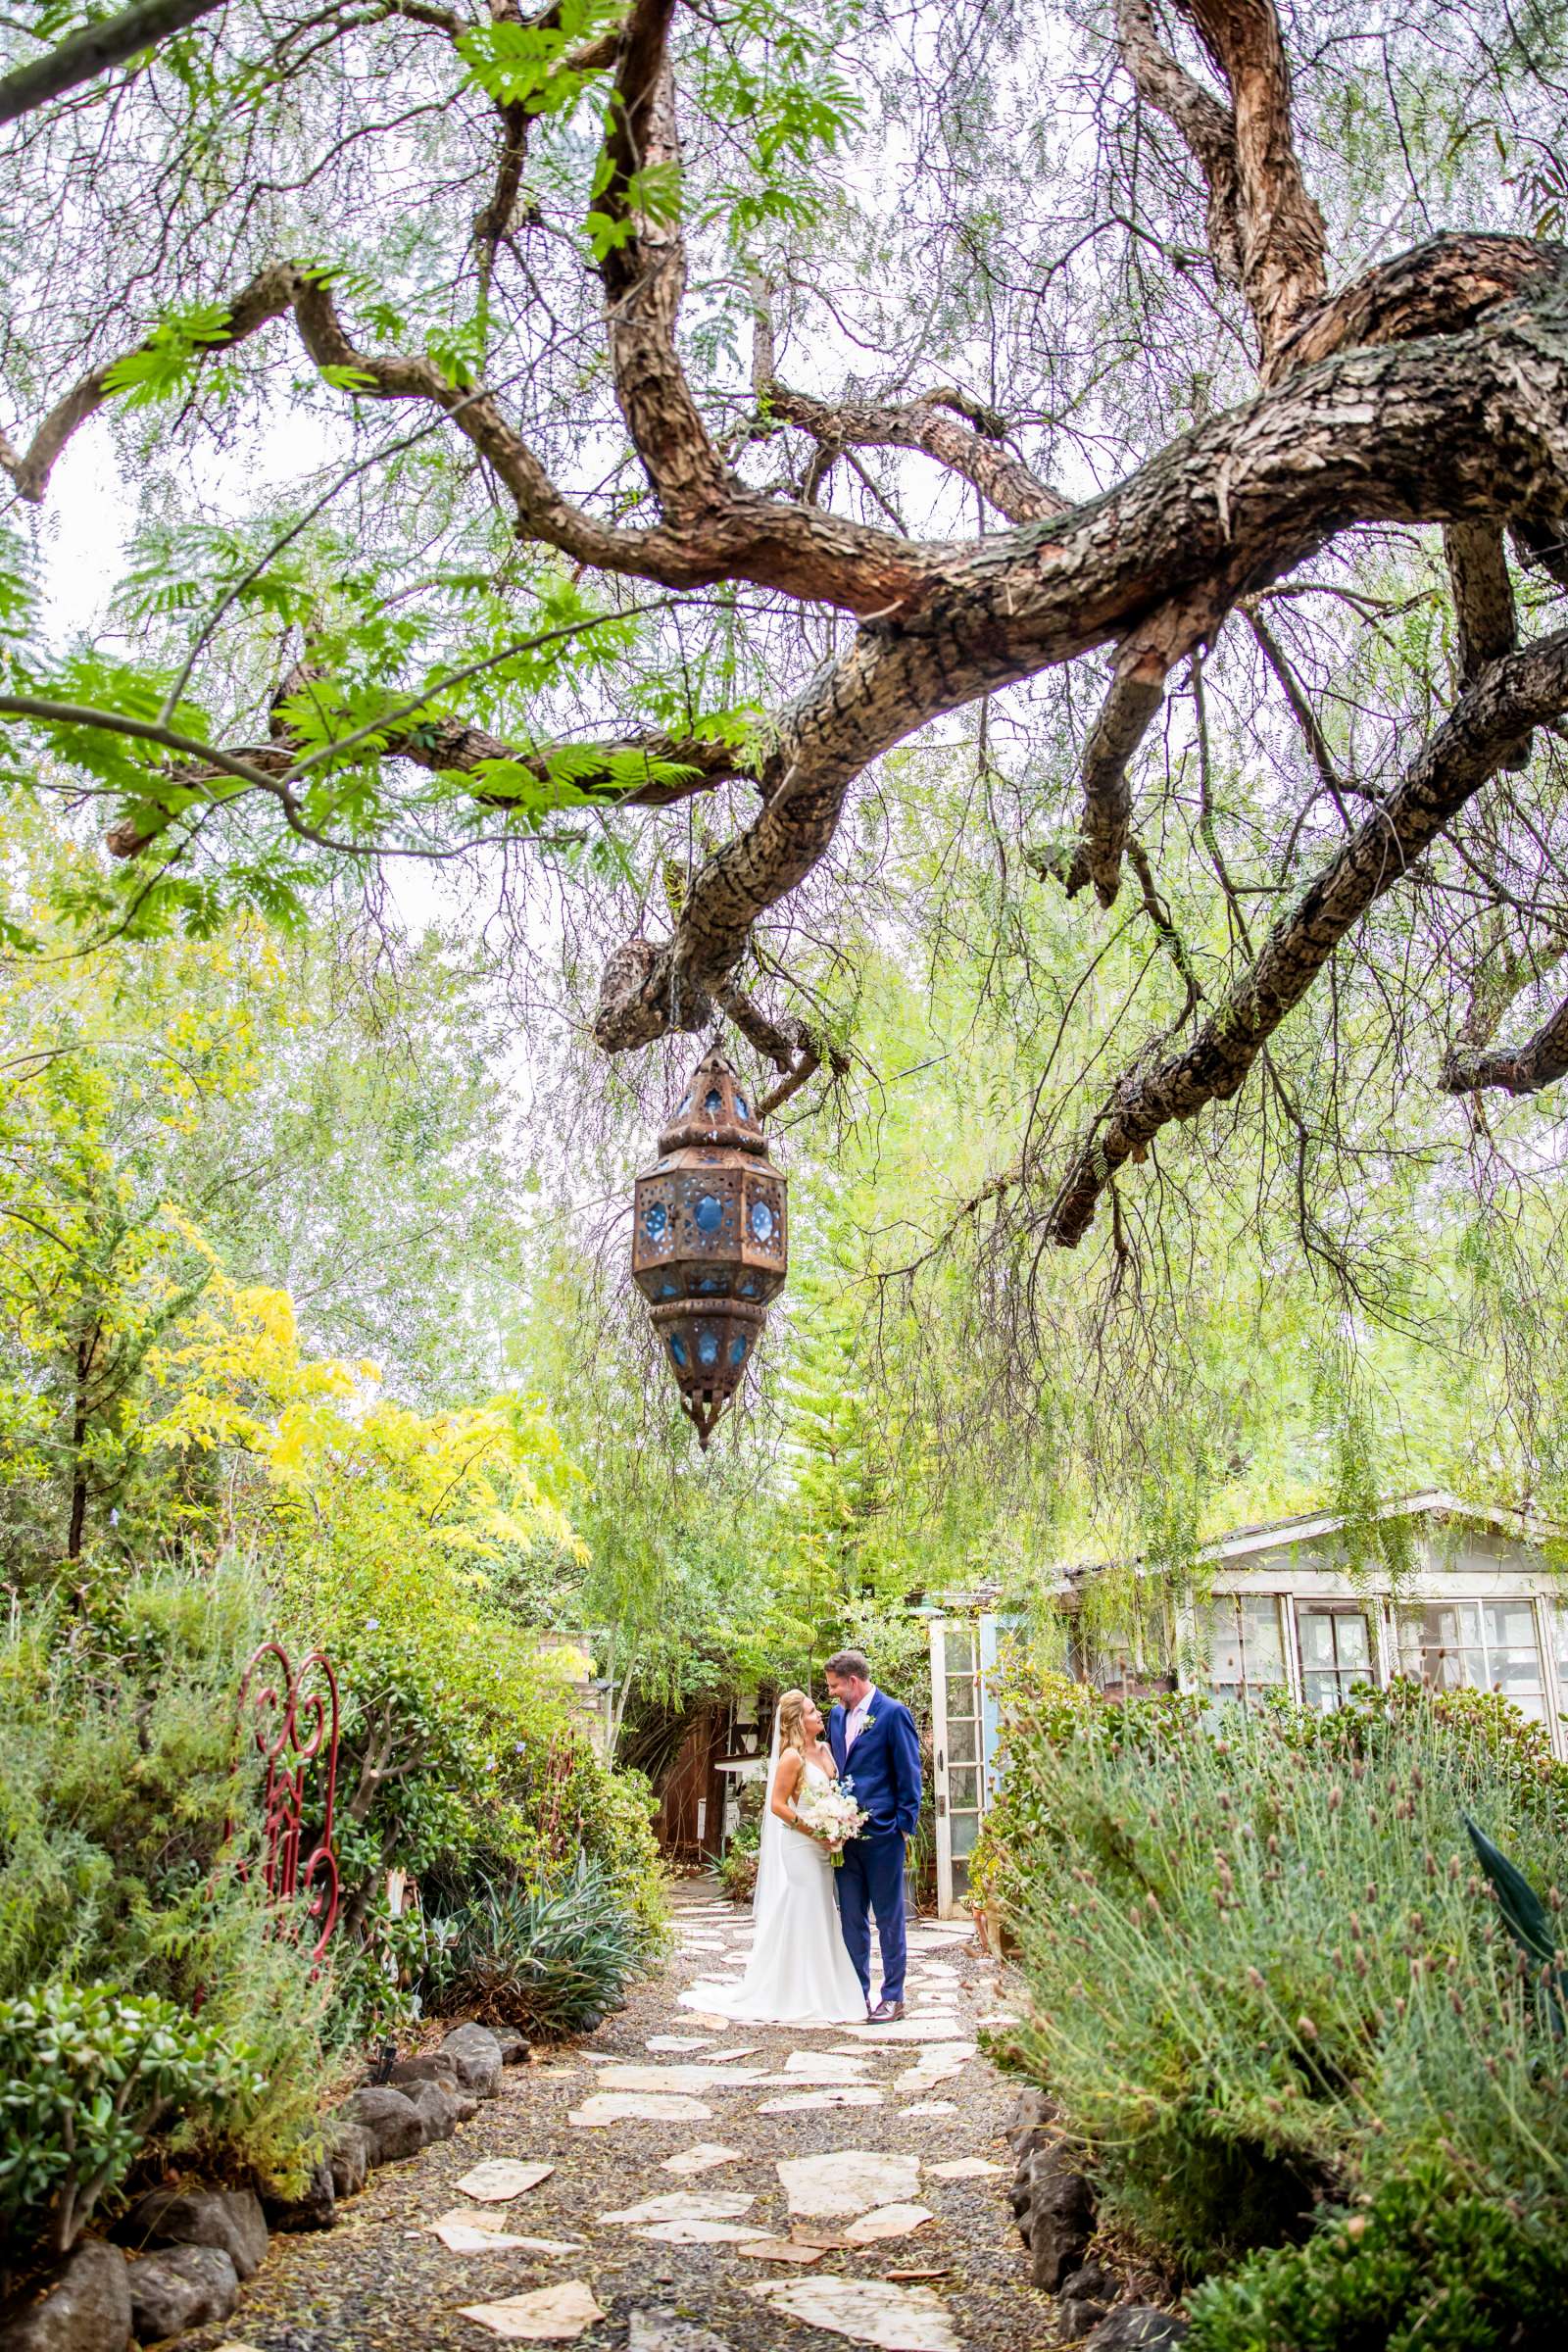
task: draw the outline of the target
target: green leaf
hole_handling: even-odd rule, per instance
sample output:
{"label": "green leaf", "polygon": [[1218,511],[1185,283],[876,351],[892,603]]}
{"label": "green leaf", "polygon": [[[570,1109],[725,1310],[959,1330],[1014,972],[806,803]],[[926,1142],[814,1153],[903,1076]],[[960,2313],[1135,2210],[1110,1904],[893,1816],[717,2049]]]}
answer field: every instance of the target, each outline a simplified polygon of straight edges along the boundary
{"label": "green leaf", "polygon": [[150,405],[168,398],[184,387],[201,353],[226,341],[232,317],[227,304],[198,304],[168,313],[138,349],[111,366],[104,378],[106,392],[124,396],[128,407]]}
{"label": "green leaf", "polygon": [[1510,1934],[1528,1955],[1542,1962],[1556,1962],[1558,1949],[1550,1914],[1525,1876],[1480,1830],[1467,1815],[1464,1824],[1478,1858],[1496,1893],[1500,1915]]}

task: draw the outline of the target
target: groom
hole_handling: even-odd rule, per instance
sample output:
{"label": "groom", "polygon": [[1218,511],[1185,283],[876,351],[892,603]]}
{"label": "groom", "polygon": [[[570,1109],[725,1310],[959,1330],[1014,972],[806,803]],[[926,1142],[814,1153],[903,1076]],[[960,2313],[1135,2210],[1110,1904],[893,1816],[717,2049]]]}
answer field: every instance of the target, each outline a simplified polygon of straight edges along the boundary
{"label": "groom", "polygon": [[[869,1818],[865,1831],[846,1844],[837,1878],[842,1936],[866,1996],[870,2022],[891,2023],[903,2018],[906,1964],[905,1849],[918,1823],[921,1794],[920,1741],[908,1707],[875,1690],[864,1653],[847,1648],[827,1660],[826,1682],[834,1702],[828,1721],[828,1740],[841,1780],[851,1780],[856,1800]],[[882,1967],[881,1998],[870,2006],[870,1912],[875,1911]]]}

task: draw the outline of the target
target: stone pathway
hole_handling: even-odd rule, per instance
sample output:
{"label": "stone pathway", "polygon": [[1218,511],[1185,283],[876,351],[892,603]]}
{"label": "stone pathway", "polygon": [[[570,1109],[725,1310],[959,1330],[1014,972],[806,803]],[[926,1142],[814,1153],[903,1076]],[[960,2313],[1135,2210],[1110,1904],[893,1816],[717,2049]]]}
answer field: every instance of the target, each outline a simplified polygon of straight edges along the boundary
{"label": "stone pathway", "polygon": [[[467,2317],[476,2308],[517,2302],[520,2341],[576,2341],[588,2352],[829,2352],[846,2342],[879,2343],[888,2352],[1005,2352],[1054,2340],[1055,2303],[1033,2289],[1006,2199],[1012,2166],[1003,2130],[1016,2094],[973,2049],[976,2026],[1004,2006],[999,1973],[960,1926],[921,1922],[912,1932],[908,2017],[900,2028],[804,2032],[727,2023],[676,2005],[680,1990],[743,1969],[751,1919],[697,1885],[678,1892],[676,1955],[592,2040],[505,2072],[502,2093],[450,2140],[377,2172],[328,2234],[278,2238],[227,2323],[181,2338],[188,2352],[241,2345],[263,2352],[485,2352],[508,2322]],[[480,2163],[500,2159],[549,2174],[499,2198],[527,2173],[473,2178]]]}

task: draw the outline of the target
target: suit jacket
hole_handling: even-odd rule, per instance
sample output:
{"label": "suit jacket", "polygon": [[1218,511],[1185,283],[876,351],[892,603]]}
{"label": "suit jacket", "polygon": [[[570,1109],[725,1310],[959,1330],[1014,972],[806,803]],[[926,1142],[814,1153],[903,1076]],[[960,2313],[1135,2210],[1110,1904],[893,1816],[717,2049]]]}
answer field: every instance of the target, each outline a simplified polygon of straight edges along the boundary
{"label": "suit jacket", "polygon": [[871,1817],[863,1836],[913,1835],[918,1823],[922,1786],[919,1739],[910,1709],[878,1689],[868,1719],[850,1752],[846,1750],[846,1711],[835,1703],[827,1721],[828,1741],[841,1777],[851,1779],[858,1803]]}

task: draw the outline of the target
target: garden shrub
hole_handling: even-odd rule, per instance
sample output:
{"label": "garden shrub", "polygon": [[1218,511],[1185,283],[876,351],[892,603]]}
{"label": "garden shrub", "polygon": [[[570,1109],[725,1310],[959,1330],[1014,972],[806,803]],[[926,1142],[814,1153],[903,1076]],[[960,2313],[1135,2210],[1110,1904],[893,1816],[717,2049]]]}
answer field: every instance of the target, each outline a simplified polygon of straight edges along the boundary
{"label": "garden shrub", "polygon": [[1205,1726],[1188,1699],[1109,1703],[1047,1678],[1014,1691],[1004,1792],[987,1830],[991,1882],[1019,1939],[1032,2012],[1009,2045],[1013,2060],[1051,2091],[1068,2128],[1091,2147],[1108,2212],[1148,2234],[1193,2274],[1307,2229],[1324,2197],[1371,2193],[1430,2159],[1457,2163],[1474,2196],[1515,2200],[1532,2228],[1567,2218],[1568,2118],[1542,1985],[1498,1924],[1494,1898],[1471,1858],[1463,1818],[1471,1813],[1544,1889],[1568,1886],[1568,1776],[1541,1755],[1539,1736],[1506,1709],[1403,1688],[1320,1720],[1281,1707]]}
{"label": "garden shrub", "polygon": [[153,2132],[181,2111],[219,2111],[235,2096],[257,2097],[266,2087],[248,2053],[228,2046],[211,2021],[197,2021],[159,1997],[127,1998],[107,1984],[56,1984],[0,2003],[0,2233],[7,2244],[26,2244],[43,2235],[54,2252],[63,2254],[76,2241],[100,2200],[119,2185]]}
{"label": "garden shrub", "polygon": [[584,1863],[565,1886],[528,1890],[516,1885],[482,1885],[452,1910],[431,1914],[431,2006],[441,2014],[460,2009],[487,2023],[512,2025],[539,2039],[594,2030],[609,2011],[623,2004],[626,1986],[643,1966],[637,1925],[612,1878]]}
{"label": "garden shrub", "polygon": [[742,1827],[730,1839],[716,1865],[716,1875],[724,1894],[734,1903],[749,1903],[754,1896],[760,1859],[760,1830],[757,1824]]}
{"label": "garden shrub", "polygon": [[278,1933],[261,1885],[243,1883],[235,1864],[258,1813],[255,1760],[240,1752],[235,1702],[243,1665],[259,1635],[261,1600],[252,1575],[230,1563],[202,1581],[178,1569],[90,1582],[74,1604],[44,1596],[21,1612],[0,1649],[0,1998],[31,1997],[50,1983],[101,1981],[127,2002],[167,2001],[215,2041],[247,2053],[248,2069],[215,2105],[193,2095],[164,2119],[159,2141],[171,2152],[285,2194],[304,2185],[318,2142],[318,2111],[335,2058],[327,1982],[313,1983],[306,1954]]}
{"label": "garden shrub", "polygon": [[[372,1368],[313,1361],[300,1354],[289,1302],[279,1294],[220,1291],[179,1366],[191,1386],[160,1427],[161,1445],[243,1444],[257,1473],[243,1494],[245,1519],[299,1646],[325,1648],[337,1671],[342,1701],[337,1839],[346,1938],[396,1943],[381,1901],[386,1871],[398,1868],[453,1899],[466,1884],[498,1879],[545,1887],[564,1883],[584,1853],[609,1875],[648,1945],[661,1935],[665,1907],[648,1788],[638,1776],[613,1774],[598,1755],[572,1702],[565,1664],[517,1607],[556,1559],[576,1563],[582,1549],[562,1505],[570,1481],[554,1433],[536,1404],[515,1395],[459,1411],[423,1414],[373,1395]],[[344,1982],[358,2027],[397,2004],[382,1969],[349,1965]]]}
{"label": "garden shrub", "polygon": [[1206,2281],[1191,2298],[1190,2352],[1544,2352],[1560,2343],[1568,2296],[1568,2245],[1528,2226],[1506,2200],[1478,2193],[1446,2160],[1425,2160],[1407,2174],[1391,2176],[1361,2210],[1333,2212],[1304,2245],[1257,2251],[1227,2278]]}

